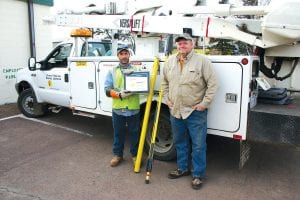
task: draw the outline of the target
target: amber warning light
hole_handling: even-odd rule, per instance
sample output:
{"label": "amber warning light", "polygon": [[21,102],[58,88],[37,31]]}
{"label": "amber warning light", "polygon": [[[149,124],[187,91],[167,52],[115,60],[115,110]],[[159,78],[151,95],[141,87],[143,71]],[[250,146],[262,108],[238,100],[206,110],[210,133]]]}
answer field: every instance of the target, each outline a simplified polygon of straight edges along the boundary
{"label": "amber warning light", "polygon": [[92,37],[92,31],[88,29],[87,29],[79,28],[81,29],[76,29],[72,30],[70,35],[72,36],[70,37]]}

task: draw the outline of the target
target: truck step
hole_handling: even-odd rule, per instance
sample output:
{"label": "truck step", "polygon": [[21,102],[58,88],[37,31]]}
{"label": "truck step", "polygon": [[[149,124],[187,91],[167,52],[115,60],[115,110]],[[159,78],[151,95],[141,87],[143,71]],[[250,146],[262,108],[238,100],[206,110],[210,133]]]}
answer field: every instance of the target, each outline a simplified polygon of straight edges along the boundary
{"label": "truck step", "polygon": [[93,119],[97,117],[95,116],[97,115],[89,113],[81,111],[75,110],[73,110],[73,115],[77,115],[86,117],[93,118]]}
{"label": "truck step", "polygon": [[59,113],[62,109],[62,107],[58,106],[51,106],[47,109],[51,110],[53,113]]}
{"label": "truck step", "polygon": [[300,146],[300,95],[293,95],[293,101],[290,105],[286,105],[264,104],[258,103],[251,111],[249,115],[249,130],[247,138],[251,141],[255,141],[260,142],[276,144],[296,145]]}

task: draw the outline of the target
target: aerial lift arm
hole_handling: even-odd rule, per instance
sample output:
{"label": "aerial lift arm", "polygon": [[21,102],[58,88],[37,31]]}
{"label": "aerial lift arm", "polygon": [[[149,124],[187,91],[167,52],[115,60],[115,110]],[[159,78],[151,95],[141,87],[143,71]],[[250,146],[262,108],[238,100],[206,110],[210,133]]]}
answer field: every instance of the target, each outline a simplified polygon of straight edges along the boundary
{"label": "aerial lift arm", "polygon": [[[217,6],[214,10],[210,10],[206,7],[196,6],[186,9],[182,9],[181,13],[173,13],[173,15],[161,16],[154,16],[146,12],[137,12],[133,15],[88,15],[60,14],[50,17],[44,19],[44,22],[58,25],[59,26],[99,28],[115,30],[121,30],[144,34],[148,33],[155,34],[182,34],[186,29],[194,36],[229,39],[241,41],[251,45],[260,47],[264,49],[281,45],[294,43],[300,40],[300,9],[300,1],[290,0],[276,8],[250,6],[238,8],[234,8],[227,6]],[[224,18],[229,15],[251,15],[264,16],[258,19],[252,19]],[[240,28],[242,24],[251,25],[255,24],[256,28],[255,33],[246,31]]]}
{"label": "aerial lift arm", "polygon": [[259,46],[261,47],[275,45],[271,43],[263,44],[262,42],[257,36],[241,31],[236,25],[231,22],[221,18],[211,17],[192,17],[170,16],[154,16],[136,15],[132,16],[126,15],[59,15],[54,18],[43,20],[47,22],[54,23],[59,26],[83,27],[108,29],[129,31],[143,34],[148,33],[171,34],[182,34],[184,30],[190,29],[193,36],[198,36],[218,38],[225,38],[243,41],[251,45]]}

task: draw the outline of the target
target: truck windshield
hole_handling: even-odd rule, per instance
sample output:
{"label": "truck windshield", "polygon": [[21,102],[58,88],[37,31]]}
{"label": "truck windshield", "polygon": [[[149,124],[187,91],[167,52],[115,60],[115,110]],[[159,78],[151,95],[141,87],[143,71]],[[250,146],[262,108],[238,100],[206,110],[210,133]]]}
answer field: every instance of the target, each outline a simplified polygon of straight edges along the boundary
{"label": "truck windshield", "polygon": [[86,42],[82,47],[81,56],[87,56],[91,57],[96,56],[112,56],[111,49],[112,44],[108,42]]}

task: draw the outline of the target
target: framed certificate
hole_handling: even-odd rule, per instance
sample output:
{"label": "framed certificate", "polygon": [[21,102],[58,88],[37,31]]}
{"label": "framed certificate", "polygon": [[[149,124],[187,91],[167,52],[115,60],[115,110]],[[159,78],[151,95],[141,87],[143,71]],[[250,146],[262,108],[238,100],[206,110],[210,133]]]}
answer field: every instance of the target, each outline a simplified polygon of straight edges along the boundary
{"label": "framed certificate", "polygon": [[140,93],[148,93],[149,91],[149,72],[134,72],[130,74],[125,74],[124,79],[124,86],[125,90],[127,90],[131,92]]}

